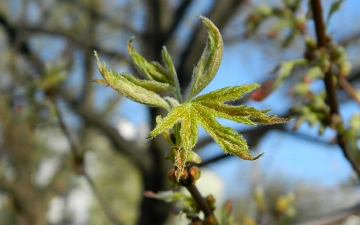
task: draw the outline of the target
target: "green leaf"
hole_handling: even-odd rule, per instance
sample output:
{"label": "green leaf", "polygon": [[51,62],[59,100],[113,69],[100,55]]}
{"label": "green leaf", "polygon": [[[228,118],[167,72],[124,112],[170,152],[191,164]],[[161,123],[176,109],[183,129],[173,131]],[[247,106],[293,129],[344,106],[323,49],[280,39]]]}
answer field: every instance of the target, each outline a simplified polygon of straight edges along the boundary
{"label": "green leaf", "polygon": [[246,84],[241,86],[225,87],[209,93],[199,96],[192,100],[192,101],[199,102],[221,102],[235,100],[239,99],[242,95],[255,89],[255,88],[259,87],[259,84],[253,83],[255,84]]}
{"label": "green leaf", "polygon": [[329,11],[326,22],[326,25],[327,27],[330,21],[330,19],[333,13],[340,9],[341,5],[342,4],[344,0],[338,0],[334,2],[331,5],[330,11]]}
{"label": "green leaf", "polygon": [[199,93],[209,84],[216,74],[220,65],[223,53],[223,41],[220,33],[216,26],[207,18],[200,16],[199,17],[202,21],[208,32],[208,38],[206,44],[206,46],[198,63],[194,70],[193,75],[192,82],[189,94],[187,101],[191,100],[194,97]]}
{"label": "green leaf", "polygon": [[164,45],[162,52],[162,58],[166,65],[167,78],[168,77],[170,81],[171,82],[168,82],[175,86],[177,98],[178,101],[182,102],[182,99],[180,86],[175,68],[175,67],[172,60],[170,55],[167,50],[165,46]]}
{"label": "green leaf", "polygon": [[97,82],[103,84],[108,84],[112,88],[122,95],[136,102],[144,104],[155,107],[162,107],[170,111],[170,106],[166,101],[153,91],[147,90],[144,86],[148,88],[160,87],[156,81],[151,82],[147,82],[134,78],[130,78],[130,75],[124,74],[119,74],[112,71],[108,71],[104,62],[100,62],[96,51],[95,54],[97,61],[98,68],[105,81],[99,80],[94,80]]}
{"label": "green leaf", "polygon": [[131,38],[128,43],[128,49],[129,53],[132,58],[135,67],[142,76],[151,81],[160,83],[167,86],[166,90],[174,94],[179,102],[182,102],[182,98],[181,93],[180,86],[172,59],[165,46],[163,47],[162,52],[162,59],[166,67],[161,66],[158,62],[149,62],[139,54],[137,52],[132,46],[131,44],[134,38]]}
{"label": "green leaf", "polygon": [[149,62],[144,58],[133,48],[131,44],[134,38],[134,37],[128,41],[128,51],[130,55],[131,56],[135,67],[141,75],[142,75],[149,80],[153,80],[158,81],[163,83],[167,81],[165,74],[166,73],[159,63],[155,62]]}
{"label": "green leaf", "polygon": [[172,108],[173,108],[180,105],[180,103],[175,99],[171,97],[165,96],[164,99],[168,102],[171,107]]}
{"label": "green leaf", "polygon": [[134,77],[134,76],[123,73],[120,75],[122,76],[129,81],[134,84],[138,86],[140,86],[150,91],[155,91],[153,92],[162,91],[172,91],[175,89],[167,83],[163,83],[153,80],[142,80]]}
{"label": "green leaf", "polygon": [[324,76],[324,74],[320,67],[316,66],[309,68],[305,75],[304,80],[308,83],[312,82],[313,81],[318,78],[320,78]]}
{"label": "green leaf", "polygon": [[177,76],[174,65],[170,56],[166,48],[163,46],[162,54],[162,58],[166,65],[166,68],[162,67],[158,62],[149,62],[144,58],[133,48],[131,44],[134,38],[131,38],[128,43],[128,51],[133,61],[135,67],[141,75],[150,80],[159,81],[157,82],[169,84],[174,87],[179,88],[179,84]]}
{"label": "green leaf", "polygon": [[297,60],[286,61],[282,62],[277,69],[278,69],[277,81],[275,82],[281,82],[290,75],[293,70],[294,67],[297,66],[301,65],[305,65],[309,62],[305,59],[295,59]]}
{"label": "green leaf", "polygon": [[235,106],[224,104],[224,102],[240,98],[245,93],[251,91],[259,86],[258,84],[250,84],[241,86],[227,87],[202,95],[188,102],[182,104],[172,109],[166,117],[161,121],[157,125],[150,133],[148,138],[152,138],[161,133],[172,128],[177,123],[181,122],[180,136],[182,145],[186,151],[191,151],[195,145],[198,138],[198,125],[202,126],[207,133],[218,143],[225,153],[234,154],[246,160],[254,160],[259,157],[254,157],[249,154],[249,150],[246,142],[240,133],[239,135],[235,129],[221,125],[215,118],[223,118],[245,124],[252,125],[256,125],[256,123],[272,124],[283,123],[290,120],[283,118],[278,118],[273,115],[265,115],[269,110],[262,111],[246,106]]}

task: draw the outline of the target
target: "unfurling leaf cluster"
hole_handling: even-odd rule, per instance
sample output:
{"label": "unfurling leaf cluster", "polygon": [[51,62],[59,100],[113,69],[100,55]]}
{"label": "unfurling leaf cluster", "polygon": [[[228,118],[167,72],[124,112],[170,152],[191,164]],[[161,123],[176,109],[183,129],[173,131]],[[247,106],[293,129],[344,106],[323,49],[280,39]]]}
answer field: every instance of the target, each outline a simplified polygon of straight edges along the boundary
{"label": "unfurling leaf cluster", "polygon": [[[122,95],[134,101],[153,107],[162,107],[169,111],[165,118],[158,117],[156,127],[150,133],[148,138],[153,138],[159,134],[163,135],[173,146],[171,153],[166,156],[171,159],[177,170],[178,180],[188,162],[200,162],[199,157],[192,150],[198,140],[198,125],[202,126],[205,130],[226,153],[235,155],[246,160],[254,160],[258,158],[251,155],[245,139],[237,131],[230,127],[224,126],[215,119],[222,118],[253,126],[257,124],[274,124],[286,122],[290,119],[278,118],[273,115],[267,115],[268,110],[263,111],[242,105],[238,106],[227,104],[226,102],[238,99],[244,94],[260,86],[256,84],[250,84],[239,86],[227,87],[205,94],[197,96],[211,81],[217,73],[223,54],[223,42],[220,32],[209,19],[199,16],[208,32],[208,37],[205,48],[198,63],[194,69],[190,90],[184,102],[180,91],[180,87],[175,68],[170,56],[165,47],[162,51],[162,56],[165,66],[161,65],[157,62],[149,62],[134,50],[131,44],[132,38],[128,44],[128,50],[136,69],[144,78],[140,79],[125,73],[117,73],[107,69],[105,63],[100,61],[95,52],[99,70],[104,80],[94,80],[98,83],[108,85]],[[170,96],[162,97],[156,92],[168,92]],[[169,137],[175,137],[174,141]]]}
{"label": "unfurling leaf cluster", "polygon": [[139,79],[129,74],[123,73],[117,73],[110,70],[107,70],[105,62],[100,62],[97,53],[95,52],[98,68],[104,80],[96,80],[94,81],[100,84],[104,84],[110,86],[120,94],[136,102],[155,107],[161,107],[170,110],[171,106],[170,103],[175,101],[175,99],[169,99],[172,97],[163,98],[158,94],[156,92],[164,91],[175,92],[179,87],[176,74],[170,56],[164,46],[163,51],[163,57],[166,64],[166,68],[162,67],[158,62],[149,62],[147,61],[135,51],[131,45],[132,39],[128,42],[128,49],[136,68],[145,79]]}

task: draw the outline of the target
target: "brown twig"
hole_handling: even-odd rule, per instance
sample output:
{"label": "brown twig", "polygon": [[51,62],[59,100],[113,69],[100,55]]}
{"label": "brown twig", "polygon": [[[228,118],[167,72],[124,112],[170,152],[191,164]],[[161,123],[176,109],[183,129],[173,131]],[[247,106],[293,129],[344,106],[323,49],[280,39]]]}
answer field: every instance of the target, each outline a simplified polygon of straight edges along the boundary
{"label": "brown twig", "polygon": [[70,149],[73,156],[73,157],[77,157],[79,154],[78,148],[75,143],[69,131],[66,126],[65,122],[64,122],[62,114],[55,100],[55,99],[52,98],[52,101],[54,108],[59,124],[61,130],[65,136],[68,141],[70,145]]}
{"label": "brown twig", "polygon": [[[327,49],[327,41],[326,37],[324,24],[322,16],[322,10],[320,0],[311,0],[312,9],[313,13],[313,17],[315,24],[315,29],[316,33],[317,43],[319,49],[323,48]],[[332,76],[331,69],[330,69],[325,73],[325,77],[324,79],[327,96],[327,102],[330,108],[330,115],[339,114],[338,109],[338,105],[335,94],[335,88]]]}
{"label": "brown twig", "polygon": [[[59,88],[56,92],[64,99],[74,112],[81,116],[84,121],[95,128],[101,132],[109,138],[113,145],[115,150],[124,154],[130,159],[133,164],[137,166],[141,173],[146,174],[151,168],[152,163],[149,156],[147,152],[133,142],[124,139],[114,127],[110,125],[110,124],[91,108],[87,106],[79,104],[71,94],[68,90]],[[142,154],[138,154],[138,152],[145,152]],[[128,146],[132,146],[132,149],[128,148]]]}
{"label": "brown twig", "polygon": [[195,185],[188,185],[190,186],[186,186],[186,188],[189,192],[195,201],[198,205],[200,209],[204,212],[205,218],[212,216],[215,219],[213,212]]}
{"label": "brown twig", "polygon": [[[327,49],[327,41],[323,19],[322,13],[322,9],[320,0],[310,0],[313,14],[313,18],[315,23],[315,28],[317,41],[317,45],[319,49],[323,48]],[[332,122],[332,118],[339,115],[338,103],[335,94],[335,87],[331,69],[329,69],[325,74],[324,80],[327,97],[327,103],[330,108],[330,115],[326,121],[328,126],[331,126]],[[337,138],[338,144],[342,150],[345,157],[350,163],[357,174],[360,178],[360,166],[347,147],[346,142],[346,137],[338,131],[337,134]]]}
{"label": "brown twig", "polygon": [[348,82],[344,76],[339,76],[338,81],[339,81],[339,85],[347,92],[349,96],[355,100],[359,105],[360,103],[360,98],[357,94],[356,91],[352,85]]}
{"label": "brown twig", "polygon": [[[205,221],[208,219],[213,220],[210,222],[217,224],[216,219],[213,212],[209,204],[206,200],[201,194],[195,184],[195,182],[198,178],[200,178],[195,175],[194,171],[198,171],[198,167],[196,166],[190,166],[186,168],[188,176],[185,177],[180,179],[179,185],[180,185],[186,188],[189,192],[199,208],[204,213],[205,217]],[[173,173],[173,177],[175,180],[175,173]],[[172,171],[175,172],[175,169]]]}
{"label": "brown twig", "polygon": [[110,57],[113,57],[129,64],[131,64],[131,62],[126,55],[126,54],[113,50],[107,49],[98,44],[95,44],[89,41],[90,40],[85,40],[69,33],[65,30],[59,30],[37,26],[32,26],[29,25],[25,26],[16,26],[15,28],[17,29],[24,30],[31,33],[36,33],[43,34],[51,36],[58,36],[62,37],[66,39],[75,45],[82,47],[83,49],[87,49],[96,50],[99,54],[106,55]]}
{"label": "brown twig", "polygon": [[103,197],[102,195],[91,178],[86,171],[82,171],[84,172],[82,173],[85,178],[87,182],[90,186],[94,194],[101,206],[101,207],[108,218],[113,224],[118,225],[122,225],[124,224],[120,222],[114,213],[111,208]]}

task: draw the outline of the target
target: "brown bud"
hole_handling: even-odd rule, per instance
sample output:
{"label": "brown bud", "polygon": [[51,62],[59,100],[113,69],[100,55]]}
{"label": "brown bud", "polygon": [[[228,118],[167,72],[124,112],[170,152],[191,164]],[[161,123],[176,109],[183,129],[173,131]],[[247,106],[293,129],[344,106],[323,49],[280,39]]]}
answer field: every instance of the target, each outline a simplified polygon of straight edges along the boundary
{"label": "brown bud", "polygon": [[212,215],[210,215],[206,217],[204,223],[204,225],[216,225],[217,223],[217,222],[214,216]]}
{"label": "brown bud", "polygon": [[168,179],[171,181],[176,181],[175,173],[175,169],[173,168],[169,170],[168,175]]}
{"label": "brown bud", "polygon": [[205,198],[207,199],[205,199],[211,210],[214,210],[215,208],[215,199],[213,195],[210,195]]}
{"label": "brown bud", "polygon": [[191,223],[189,224],[192,225],[203,225],[202,221],[197,217],[197,218],[192,219]]}
{"label": "brown bud", "polygon": [[190,178],[191,185],[195,185],[195,183],[200,177],[200,171],[198,167],[196,166],[192,166],[188,169],[189,175],[189,180]]}

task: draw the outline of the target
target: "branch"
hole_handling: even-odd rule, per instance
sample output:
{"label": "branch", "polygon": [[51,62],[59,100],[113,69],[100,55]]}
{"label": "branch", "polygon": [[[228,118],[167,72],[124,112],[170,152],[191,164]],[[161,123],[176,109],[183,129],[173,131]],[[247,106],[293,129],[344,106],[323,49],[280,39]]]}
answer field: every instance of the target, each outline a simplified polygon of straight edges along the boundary
{"label": "branch", "polygon": [[[197,166],[188,166],[187,169],[188,176],[185,178],[180,179],[180,180],[179,184],[187,189],[196,203],[200,210],[203,211],[205,217],[204,222],[204,224],[218,224],[216,220],[216,218],[208,202],[202,196],[195,184],[196,179],[197,179],[192,171],[192,168],[197,168],[194,170],[198,170]],[[175,179],[175,174],[174,177]]]}
{"label": "branch", "polygon": [[82,48],[95,50],[100,53],[104,54],[110,57],[114,57],[115,58],[126,62],[130,64],[131,62],[126,55],[116,51],[110,50],[105,49],[100,46],[93,43],[87,40],[82,38],[78,38],[70,34],[65,31],[59,30],[54,30],[41,27],[37,27],[33,26],[32,27],[28,26],[17,27],[20,29],[26,30],[30,32],[37,33],[41,33],[50,35],[54,35],[63,37],[72,42],[76,45],[81,46]]}
{"label": "branch", "polygon": [[[315,28],[317,40],[317,44],[319,49],[323,48],[327,49],[327,42],[324,25],[322,13],[322,9],[320,0],[310,0],[315,24]],[[335,94],[335,88],[334,81],[332,75],[331,69],[325,73],[324,81],[327,97],[327,103],[330,108],[330,117],[327,118],[327,125],[330,126],[332,125],[332,120],[335,116],[339,116],[338,103]],[[338,144],[342,150],[345,157],[350,163],[357,174],[360,178],[360,166],[349,150],[346,145],[346,137],[339,132],[337,132],[337,138]]]}
{"label": "branch", "polygon": [[194,0],[184,0],[177,9],[173,18],[172,19],[172,23],[166,33],[164,40],[165,44],[167,43],[178,26],[182,20],[185,15],[186,10],[187,10],[193,1]]}
{"label": "branch", "polygon": [[59,89],[57,91],[62,97],[72,108],[76,113],[80,115],[82,119],[86,121],[89,125],[93,126],[107,136],[112,143],[116,151],[126,154],[133,163],[134,165],[138,167],[142,174],[146,174],[147,171],[151,170],[153,161],[151,161],[147,151],[139,147],[135,142],[131,142],[124,139],[118,132],[118,131],[99,115],[95,113],[93,109],[88,107],[79,105],[69,93],[69,91]]}
{"label": "branch", "polygon": [[218,155],[202,162],[197,166],[200,167],[204,167],[208,165],[219,161],[225,159],[229,157],[231,157],[234,155],[229,155],[222,153]]}
{"label": "branch", "polygon": [[74,158],[75,158],[81,155],[81,152],[79,146],[75,144],[75,141],[73,140],[71,135],[69,131],[66,126],[65,122],[64,122],[62,114],[54,99],[52,99],[52,101],[56,114],[59,124],[61,130],[68,141],[70,146],[70,149]]}
{"label": "branch", "polygon": [[22,38],[18,38],[19,36],[19,28],[14,26],[11,24],[9,22],[6,18],[1,12],[0,15],[0,25],[2,25],[8,37],[8,42],[13,46],[15,53],[16,51],[28,57],[38,68],[42,68],[42,63],[39,58],[34,55],[30,50],[29,44],[23,40],[19,40]]}
{"label": "branch", "polygon": [[[87,121],[99,129],[108,136],[118,151],[125,149],[124,152],[130,157],[143,173],[147,170],[151,168],[151,162],[149,162],[148,158],[143,155],[139,155],[138,152],[143,152],[133,143],[128,142],[122,138],[114,128],[107,124],[107,122],[98,115],[94,113],[92,109],[81,107],[79,105],[74,99],[75,98],[70,97],[69,92],[64,91],[56,90],[82,117]],[[98,49],[98,51],[124,60],[128,57],[123,56],[119,53],[105,50],[70,35],[61,31],[51,30],[47,30],[42,28],[34,27],[24,27],[24,28],[34,32],[41,32],[49,34],[58,35],[62,36],[71,40],[76,44],[79,44],[81,47],[86,48]],[[28,57],[35,64],[39,74],[41,74],[44,67],[41,61],[31,52],[27,42],[22,42],[17,50],[22,54]],[[7,33],[9,42],[12,44],[16,38],[18,28],[16,28],[9,23],[4,16],[0,12],[0,22],[4,27]],[[132,146],[132,149],[127,151],[128,146]]]}
{"label": "branch", "polygon": [[313,14],[313,18],[315,23],[315,27],[317,42],[319,48],[326,48],[327,44],[326,36],[325,34],[325,30],[322,13],[322,9],[320,0],[310,0]]}
{"label": "branch", "polygon": [[[114,26],[120,27],[129,32],[133,35],[140,36],[141,36],[141,32],[137,30],[130,24],[120,20],[116,18],[112,18],[111,16],[106,13],[103,13],[99,11],[104,8],[100,5],[99,6],[100,1],[94,1],[86,2],[70,0],[63,0],[59,3],[62,4],[66,3],[76,7],[78,8],[73,10],[81,10],[92,11],[91,13],[102,21],[106,22]],[[100,8],[100,10],[97,10],[93,11],[93,5],[91,4],[99,4],[98,8]],[[95,27],[94,25],[91,26]]]}
{"label": "branch", "polygon": [[350,44],[355,44],[352,42],[359,41],[360,37],[360,31],[356,31],[356,33],[351,34],[339,41],[340,44],[346,46]]}
{"label": "branch", "polygon": [[205,218],[213,217],[215,220],[215,217],[212,210],[211,210],[209,206],[205,200],[202,196],[199,191],[195,185],[189,185],[191,186],[186,186],[186,188],[189,192],[195,201],[198,205],[200,209],[204,212]]}
{"label": "branch", "polygon": [[[248,132],[251,133],[255,135],[255,139],[248,139],[247,142],[249,146],[250,149],[255,147],[260,139],[263,138],[266,133],[273,130],[284,131],[286,131],[285,126],[281,126],[281,124],[279,125],[272,125],[276,128],[272,129],[267,128],[270,126],[256,128],[248,131],[242,132],[240,133],[245,134]],[[326,147],[332,146],[333,144],[326,141],[321,140],[315,137],[312,137],[305,134],[296,133],[291,131],[290,135],[296,136],[296,138],[300,138],[305,141],[310,141],[315,142],[318,144],[324,145]],[[202,167],[204,167],[212,163],[225,159],[229,157],[233,157],[233,155],[227,155],[223,153],[218,153],[220,154],[209,159],[203,161],[197,166]],[[207,138],[202,140],[205,142],[211,143],[213,142],[211,138]],[[247,134],[245,137],[248,136]]]}
{"label": "branch", "polygon": [[[83,65],[84,69],[83,76],[84,77],[79,98],[78,100],[83,104],[89,106],[92,104],[92,98],[94,87],[91,83],[94,78],[94,66],[93,64],[94,60],[93,49],[85,48],[87,49],[83,49],[84,58]],[[88,43],[96,43],[96,28],[95,24],[99,23],[98,13],[99,5],[99,1],[90,2],[87,12],[89,19],[87,22],[88,27],[86,29]]]}
{"label": "branch", "polygon": [[164,15],[163,12],[162,8],[166,6],[163,6],[161,0],[154,0],[150,1],[144,1],[144,3],[142,3],[147,5],[148,12],[147,10],[148,17],[148,21],[147,22],[148,26],[147,26],[148,32],[152,31],[152,33],[157,33],[160,35],[162,34],[160,34],[162,31],[162,25],[161,27],[162,22],[161,19],[165,19],[161,17]]}
{"label": "branch", "polygon": [[108,218],[113,224],[118,225],[122,225],[122,224],[115,215],[114,213],[105,200],[102,196],[100,192],[96,187],[90,176],[87,174],[84,168],[83,155],[83,153],[78,145],[77,146],[74,140],[73,140],[69,131],[67,128],[60,110],[59,109],[56,103],[54,98],[52,98],[54,107],[56,112],[59,123],[61,129],[68,141],[69,142],[74,161],[79,168],[76,168],[81,175],[83,175],[90,186],[93,192],[100,204],[102,209]]}
{"label": "branch", "polygon": [[103,197],[93,181],[89,175],[84,171],[83,171],[82,175],[85,177],[87,182],[90,186],[94,194],[101,206],[101,207],[109,220],[114,224],[117,225],[123,225],[123,223],[119,221],[115,214],[112,210],[111,208]]}
{"label": "branch", "polygon": [[359,104],[360,104],[360,98],[357,93],[353,86],[348,82],[344,76],[339,76],[339,83],[342,88],[347,92],[349,96]]}

